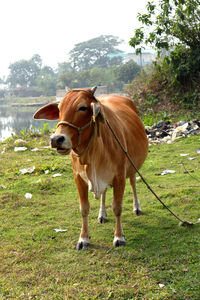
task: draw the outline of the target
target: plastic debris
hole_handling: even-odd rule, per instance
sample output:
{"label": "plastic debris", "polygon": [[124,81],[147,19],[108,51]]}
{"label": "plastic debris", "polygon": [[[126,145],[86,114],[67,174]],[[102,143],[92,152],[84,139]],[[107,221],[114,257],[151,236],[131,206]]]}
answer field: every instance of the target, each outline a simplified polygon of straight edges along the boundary
{"label": "plastic debris", "polygon": [[30,150],[33,152],[41,151],[41,150],[37,148],[34,148]]}
{"label": "plastic debris", "polygon": [[189,157],[186,159],[191,160],[193,160],[197,158],[195,157]]}
{"label": "plastic debris", "polygon": [[16,141],[15,139],[15,144],[24,143],[25,143],[27,142],[21,139],[17,139]]}
{"label": "plastic debris", "polygon": [[163,284],[159,283],[159,288],[164,288],[166,286]]}
{"label": "plastic debris", "polygon": [[6,189],[6,186],[4,185],[0,185],[0,189]]}
{"label": "plastic debris", "polygon": [[182,121],[175,123],[173,123],[169,121],[160,121],[152,126],[147,126],[145,127],[149,142],[151,144],[167,143],[169,144],[173,142],[178,138],[182,137],[186,137],[200,133],[200,122],[199,120],[196,120],[187,122]]}
{"label": "plastic debris", "polygon": [[32,167],[18,170],[20,171],[18,172],[23,175],[29,173],[33,173],[35,169],[35,166]]}
{"label": "plastic debris", "polygon": [[27,150],[27,147],[14,147],[14,152],[23,151]]}
{"label": "plastic debris", "polygon": [[25,196],[26,199],[29,200],[32,198],[32,194],[30,193],[26,193]]}
{"label": "plastic debris", "polygon": [[183,154],[185,153],[179,155],[182,157],[184,157],[189,155],[189,153]]}
{"label": "plastic debris", "polygon": [[57,174],[53,174],[52,177],[58,177],[63,175],[58,173]]}
{"label": "plastic debris", "polygon": [[176,138],[176,137],[181,135],[181,134],[186,132],[188,125],[188,123],[186,123],[181,126],[179,126],[173,131],[172,136],[172,140],[173,142]]}
{"label": "plastic debris", "polygon": [[196,150],[196,153],[200,154],[200,148]]}
{"label": "plastic debris", "polygon": [[54,231],[59,232],[66,232],[68,230],[66,229],[54,229]]}
{"label": "plastic debris", "polygon": [[45,170],[44,174],[45,172],[45,174],[49,174],[50,171],[49,170]]}
{"label": "plastic debris", "polygon": [[165,171],[161,172],[161,175],[166,175],[176,173],[176,171],[172,170],[163,170]]}

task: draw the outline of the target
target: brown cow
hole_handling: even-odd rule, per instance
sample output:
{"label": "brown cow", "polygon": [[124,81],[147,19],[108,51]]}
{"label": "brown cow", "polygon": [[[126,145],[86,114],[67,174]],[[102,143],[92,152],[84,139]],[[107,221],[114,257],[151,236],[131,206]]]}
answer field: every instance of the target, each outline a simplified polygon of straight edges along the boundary
{"label": "brown cow", "polygon": [[79,240],[77,246],[77,250],[84,250],[90,243],[90,238],[88,230],[88,217],[90,205],[88,199],[88,189],[94,194],[97,199],[101,198],[100,210],[98,218],[101,223],[106,222],[105,198],[106,190],[109,186],[113,187],[113,192],[114,198],[112,204],[112,208],[116,218],[116,224],[113,243],[115,247],[125,245],[125,240],[121,223],[122,203],[126,180],[128,177],[133,190],[133,196],[134,210],[136,214],[141,214],[141,208],[136,192],[136,182],[135,170],[133,169],[109,128],[105,120],[107,120],[122,144],[138,169],[140,169],[148,153],[148,143],[144,127],[139,117],[134,102],[125,97],[114,95],[107,95],[99,97],[98,99],[94,97],[95,88],[93,89],[70,90],[61,101],[60,103],[52,103],[45,106],[40,109],[35,113],[34,118],[39,119],[59,120],[56,131],[51,137],[51,146],[56,149],[59,154],[70,154],[76,186],[78,191],[80,202],[80,209],[82,217],[82,226]]}

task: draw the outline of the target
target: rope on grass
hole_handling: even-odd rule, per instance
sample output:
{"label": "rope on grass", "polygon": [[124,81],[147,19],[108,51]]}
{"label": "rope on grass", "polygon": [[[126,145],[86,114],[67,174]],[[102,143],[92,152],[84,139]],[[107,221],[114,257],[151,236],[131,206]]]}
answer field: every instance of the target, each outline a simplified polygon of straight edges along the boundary
{"label": "rope on grass", "polygon": [[178,220],[180,221],[179,226],[192,226],[200,223],[200,219],[197,220],[199,221],[192,223],[194,222],[188,222],[190,221],[183,220],[179,217],[171,210],[166,206],[164,202],[160,199],[150,186],[142,175],[137,168],[130,157],[128,153],[121,143],[118,137],[111,126],[107,119],[104,117],[106,123],[113,135],[115,139],[126,156],[132,166],[138,174],[144,183],[147,187],[152,193],[156,198],[163,206],[165,208]]}

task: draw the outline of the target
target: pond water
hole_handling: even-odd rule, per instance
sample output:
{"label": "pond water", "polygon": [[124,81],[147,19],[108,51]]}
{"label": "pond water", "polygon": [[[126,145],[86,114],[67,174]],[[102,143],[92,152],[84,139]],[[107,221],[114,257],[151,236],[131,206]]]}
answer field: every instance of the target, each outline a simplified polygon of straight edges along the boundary
{"label": "pond water", "polygon": [[0,141],[2,141],[14,134],[15,135],[25,131],[25,130],[38,129],[43,129],[43,125],[47,123],[49,124],[49,128],[54,128],[57,122],[55,121],[51,121],[37,120],[33,119],[33,116],[34,112],[40,107],[24,107],[16,106],[18,107],[5,106],[1,106],[0,104]]}

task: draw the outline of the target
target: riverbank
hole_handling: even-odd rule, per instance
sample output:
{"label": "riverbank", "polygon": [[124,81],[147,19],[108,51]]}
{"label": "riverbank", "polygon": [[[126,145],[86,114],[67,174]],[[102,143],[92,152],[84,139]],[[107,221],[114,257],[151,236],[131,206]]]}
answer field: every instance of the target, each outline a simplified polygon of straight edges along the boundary
{"label": "riverbank", "polygon": [[0,103],[0,107],[2,105],[20,106],[40,105],[40,104],[52,102],[56,100],[56,98],[55,96],[47,97],[13,97],[9,96],[11,97],[6,97],[5,99],[1,99]]}
{"label": "riverbank", "polygon": [[13,107],[34,107],[46,105],[51,102],[35,102],[33,103],[11,103],[10,105]]}

